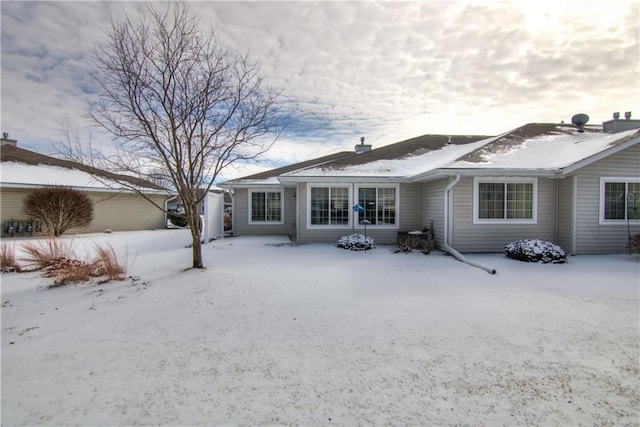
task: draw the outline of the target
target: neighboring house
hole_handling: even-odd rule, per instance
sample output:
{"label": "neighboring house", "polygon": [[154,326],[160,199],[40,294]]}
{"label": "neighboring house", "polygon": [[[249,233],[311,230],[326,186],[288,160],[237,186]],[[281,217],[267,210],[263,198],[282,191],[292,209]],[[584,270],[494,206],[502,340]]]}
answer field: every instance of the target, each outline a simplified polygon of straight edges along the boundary
{"label": "neighboring house", "polygon": [[[573,254],[624,253],[629,234],[640,233],[640,130],[640,120],[631,120],[629,114],[624,121],[617,117],[600,127],[586,126],[583,132],[572,125],[558,124],[529,124],[495,137],[427,135],[368,151],[356,145],[356,152],[345,152],[226,182],[219,186],[233,190],[234,231],[236,235],[269,234],[289,235],[295,242],[335,242],[340,236],[364,231],[363,220],[368,220],[367,233],[382,245],[395,243],[398,232],[432,228],[437,247],[465,252],[502,252],[506,243],[523,238],[537,238],[555,242]],[[365,208],[363,212],[354,212],[356,203]]]}
{"label": "neighboring house", "polygon": [[[169,194],[167,190],[149,182],[129,176],[115,174],[78,163],[54,158],[19,148],[5,133],[0,148],[0,219],[2,223],[2,236],[19,235],[27,235],[26,230],[17,233],[18,224],[30,219],[22,212],[24,200],[33,189],[50,186],[66,186],[86,193],[94,203],[94,218],[90,225],[81,229],[71,229],[67,233],[140,230],[165,228],[165,214],[148,200],[130,188],[134,187],[153,202],[164,209]],[[12,222],[15,222],[13,230],[9,230]]]}

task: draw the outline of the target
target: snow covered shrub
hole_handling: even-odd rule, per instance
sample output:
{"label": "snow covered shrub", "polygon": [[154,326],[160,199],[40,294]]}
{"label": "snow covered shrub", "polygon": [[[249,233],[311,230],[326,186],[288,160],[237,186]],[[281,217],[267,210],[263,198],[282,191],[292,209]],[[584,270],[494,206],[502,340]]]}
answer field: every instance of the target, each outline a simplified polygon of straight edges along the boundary
{"label": "snow covered shrub", "polygon": [[359,251],[366,250],[374,248],[374,240],[370,237],[366,237],[360,234],[351,234],[353,235],[343,236],[339,238],[335,245],[340,248],[346,249],[354,251]]}
{"label": "snow covered shrub", "polygon": [[627,245],[627,249],[632,253],[640,253],[640,234],[635,234],[637,235],[631,236],[630,240]]}
{"label": "snow covered shrub", "polygon": [[505,248],[505,255],[510,258],[522,261],[531,262],[554,263],[565,263],[567,256],[565,252],[561,247],[550,242],[537,239],[523,239],[508,244]]}

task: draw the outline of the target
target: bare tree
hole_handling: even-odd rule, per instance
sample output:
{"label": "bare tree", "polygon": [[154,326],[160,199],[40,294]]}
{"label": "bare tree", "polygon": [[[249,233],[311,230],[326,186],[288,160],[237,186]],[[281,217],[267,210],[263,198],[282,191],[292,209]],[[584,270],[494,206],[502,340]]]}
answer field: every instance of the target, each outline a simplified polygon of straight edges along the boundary
{"label": "bare tree", "polygon": [[116,161],[121,169],[152,172],[163,171],[172,183],[183,204],[193,243],[193,268],[204,268],[201,249],[201,227],[198,206],[220,172],[226,167],[240,160],[253,159],[270,149],[278,135],[279,128],[275,114],[275,104],[278,94],[268,88],[259,73],[259,66],[249,61],[248,57],[226,49],[214,29],[202,30],[198,19],[193,16],[186,3],[171,3],[163,12],[147,4],[146,13],[137,24],[129,18],[111,22],[108,42],[96,49],[95,57],[99,71],[97,77],[102,92],[92,111],[93,120],[118,138],[120,151]]}

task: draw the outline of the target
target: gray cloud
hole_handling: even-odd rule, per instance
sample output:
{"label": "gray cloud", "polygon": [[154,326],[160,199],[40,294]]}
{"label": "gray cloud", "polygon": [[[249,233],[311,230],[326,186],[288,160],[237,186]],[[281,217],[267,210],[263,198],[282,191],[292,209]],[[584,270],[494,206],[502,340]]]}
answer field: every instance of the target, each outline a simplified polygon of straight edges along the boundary
{"label": "gray cloud", "polygon": [[[640,116],[638,3],[632,0],[624,0],[613,7],[599,0],[548,2],[507,1],[485,2],[461,1],[379,2],[195,2],[190,4],[204,25],[212,24],[228,46],[251,54],[272,86],[282,90],[282,109],[292,123],[267,158],[269,165],[327,154],[342,149],[351,149],[362,134],[375,146],[426,133],[450,133],[497,134],[527,122],[568,120],[575,112],[587,112],[595,123],[609,118],[612,111],[636,110]],[[94,68],[91,56],[96,43],[103,41],[110,14],[118,16],[141,9],[142,3],[46,2],[2,2],[2,128],[35,149],[57,139],[63,122],[82,127],[96,88],[90,76]]]}

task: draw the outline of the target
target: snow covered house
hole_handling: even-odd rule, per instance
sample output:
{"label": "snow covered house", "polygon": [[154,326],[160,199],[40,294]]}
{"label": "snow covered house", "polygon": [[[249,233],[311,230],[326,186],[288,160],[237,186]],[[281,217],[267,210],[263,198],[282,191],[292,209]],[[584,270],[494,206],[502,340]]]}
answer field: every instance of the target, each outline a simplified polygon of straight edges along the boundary
{"label": "snow covered house", "polygon": [[[627,119],[623,126],[612,126],[614,131],[605,131],[601,127],[589,126],[579,129],[573,125],[537,123],[528,124],[498,136],[426,135],[371,150],[356,145],[356,152],[343,152],[219,184],[233,191],[234,234],[239,235],[272,234],[290,235],[295,242],[334,242],[341,236],[365,230],[363,221],[368,221],[367,233],[379,243],[394,243],[399,232],[431,228],[437,248],[467,252],[502,252],[506,243],[523,238],[545,239],[558,244],[571,254],[592,254],[624,252],[629,234],[640,233],[640,129],[640,121]],[[356,204],[365,208],[361,213],[353,209]]]}
{"label": "snow covered house", "polygon": [[165,189],[146,181],[129,176],[115,174],[71,161],[62,160],[19,148],[16,143],[5,134],[1,142],[0,151],[0,216],[3,237],[26,235],[38,230],[27,230],[24,225],[32,218],[26,218],[22,211],[24,199],[35,188],[50,186],[65,186],[87,193],[94,203],[94,219],[88,227],[81,229],[71,229],[68,233],[139,230],[165,228],[165,214],[148,200],[131,189],[132,186],[141,192],[154,203],[164,208],[169,192]]}

